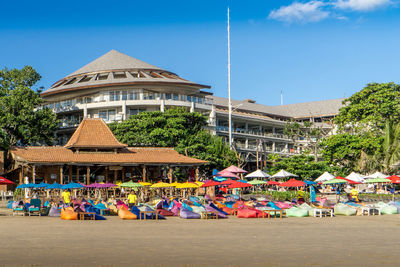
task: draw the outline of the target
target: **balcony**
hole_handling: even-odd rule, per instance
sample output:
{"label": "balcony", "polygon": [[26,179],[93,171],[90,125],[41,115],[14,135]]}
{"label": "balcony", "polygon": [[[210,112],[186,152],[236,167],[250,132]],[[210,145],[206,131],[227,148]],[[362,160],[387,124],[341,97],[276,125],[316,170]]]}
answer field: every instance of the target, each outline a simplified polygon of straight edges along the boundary
{"label": "balcony", "polygon": [[[289,137],[283,134],[271,133],[263,133],[259,131],[245,130],[247,129],[239,128],[234,128],[233,130],[232,128],[232,133],[235,134],[251,136],[256,137],[272,138],[279,139],[283,139],[288,141],[291,140]],[[217,132],[221,132],[228,133],[229,131],[229,127],[223,126],[216,126],[216,130]]]}

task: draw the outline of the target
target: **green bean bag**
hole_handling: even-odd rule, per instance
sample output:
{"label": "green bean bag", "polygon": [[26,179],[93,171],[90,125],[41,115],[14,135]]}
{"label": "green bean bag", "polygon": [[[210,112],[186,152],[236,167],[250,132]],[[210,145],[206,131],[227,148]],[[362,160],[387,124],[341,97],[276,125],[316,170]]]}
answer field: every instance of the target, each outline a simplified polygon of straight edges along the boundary
{"label": "green bean bag", "polygon": [[286,209],[286,213],[287,217],[307,217],[308,215],[308,210],[295,207],[293,207],[289,209]]}
{"label": "green bean bag", "polygon": [[334,206],[334,213],[335,215],[339,215],[352,216],[357,214],[357,210],[356,209],[344,204],[339,203]]}
{"label": "green bean bag", "polygon": [[387,214],[398,214],[398,211],[396,206],[389,205],[383,202],[379,202],[379,203],[375,205],[378,207],[380,207],[381,211],[381,213],[382,215]]}

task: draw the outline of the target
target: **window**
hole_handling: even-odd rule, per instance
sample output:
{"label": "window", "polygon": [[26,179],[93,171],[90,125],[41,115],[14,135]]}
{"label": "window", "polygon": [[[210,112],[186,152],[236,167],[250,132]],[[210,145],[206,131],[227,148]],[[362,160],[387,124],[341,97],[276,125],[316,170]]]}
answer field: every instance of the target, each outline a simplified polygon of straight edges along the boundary
{"label": "window", "polygon": [[108,110],[108,120],[111,121],[115,121],[115,119],[116,111],[114,110]]}
{"label": "window", "polygon": [[166,93],[165,95],[165,99],[168,100],[170,100],[172,98],[172,94],[170,93]]}
{"label": "window", "polygon": [[97,75],[96,80],[104,80],[108,79],[108,77],[109,73],[100,73],[102,74],[98,74],[98,77]]}
{"label": "window", "polygon": [[117,79],[126,78],[126,73],[124,72],[115,72],[113,73],[114,79]]}
{"label": "window", "polygon": [[106,121],[107,120],[108,120],[107,110],[101,110],[103,111],[99,111],[99,118],[100,118]]}
{"label": "window", "polygon": [[192,101],[192,97],[191,96],[187,96],[187,98],[186,98],[188,102],[191,102]]}
{"label": "window", "polygon": [[144,100],[153,100],[155,96],[154,93],[144,93],[143,96],[144,96]]}
{"label": "window", "polygon": [[92,98],[90,97],[85,97],[85,103],[92,103]]}
{"label": "window", "polygon": [[198,102],[199,104],[203,104],[204,100],[204,98],[200,97],[198,97]]}
{"label": "window", "polygon": [[186,101],[186,96],[184,95],[180,95],[181,101]]}
{"label": "window", "polygon": [[120,99],[120,91],[112,91],[109,93],[110,99],[110,101],[119,101]]}
{"label": "window", "polygon": [[179,99],[179,95],[174,93],[172,96],[173,100],[178,101]]}
{"label": "window", "polygon": [[115,121],[116,117],[116,110],[100,110],[99,113],[99,118],[103,119],[105,121]]}
{"label": "window", "polygon": [[143,109],[131,109],[130,108],[129,113],[130,116],[139,114],[140,113],[146,111]]}
{"label": "window", "polygon": [[192,96],[194,97],[192,98],[194,103],[197,103],[197,97],[196,96]]}
{"label": "window", "polygon": [[121,91],[121,100],[127,100],[127,91]]}
{"label": "window", "polygon": [[137,92],[129,91],[129,100],[138,100],[139,98],[139,94]]}

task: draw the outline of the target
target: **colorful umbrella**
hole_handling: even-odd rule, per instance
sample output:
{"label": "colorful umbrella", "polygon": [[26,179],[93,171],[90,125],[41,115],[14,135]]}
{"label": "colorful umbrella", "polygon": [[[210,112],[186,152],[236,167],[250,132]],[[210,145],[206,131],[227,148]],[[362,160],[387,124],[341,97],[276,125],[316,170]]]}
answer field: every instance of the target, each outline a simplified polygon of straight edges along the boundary
{"label": "colorful umbrella", "polygon": [[53,184],[49,184],[47,187],[47,189],[62,189],[62,185],[55,182]]}
{"label": "colorful umbrella", "polygon": [[233,173],[225,170],[222,171],[217,173],[215,176],[220,177],[229,178],[233,178],[240,179],[240,177]]}
{"label": "colorful umbrella", "polygon": [[221,183],[219,182],[213,181],[209,181],[205,183],[200,187],[209,187],[221,185]]}
{"label": "colorful umbrella", "polygon": [[392,182],[391,179],[379,178],[375,178],[373,179],[369,179],[364,182],[366,183],[390,183]]}
{"label": "colorful umbrella", "polygon": [[50,185],[44,182],[42,182],[38,184],[34,187],[39,188],[46,188]]}
{"label": "colorful umbrella", "polygon": [[306,184],[305,182],[294,179],[291,179],[287,181],[280,184],[280,186],[287,187],[298,187],[305,186]]}
{"label": "colorful umbrella", "polygon": [[251,187],[252,185],[248,183],[238,182],[236,182],[231,184],[227,187],[230,188],[240,188]]}
{"label": "colorful umbrella", "polygon": [[393,175],[387,178],[387,179],[391,180],[393,184],[400,184],[400,177],[396,176],[397,175]]}
{"label": "colorful umbrella", "polygon": [[276,181],[268,181],[267,184],[270,185],[280,185],[280,183]]}
{"label": "colorful umbrella", "polygon": [[0,176],[0,185],[15,184],[15,183],[5,178]]}
{"label": "colorful umbrella", "polygon": [[337,179],[341,179],[346,181],[350,184],[354,185],[355,184],[361,184],[361,182],[356,181],[346,178],[338,176],[338,177],[335,178]]}
{"label": "colorful umbrella", "polygon": [[298,177],[297,175],[293,174],[282,169],[281,170],[272,176],[270,177],[275,178],[285,178],[294,177]]}
{"label": "colorful umbrella", "polygon": [[229,179],[227,180],[226,180],[220,183],[220,185],[229,185],[238,181],[233,180]]}
{"label": "colorful umbrella", "polygon": [[254,179],[256,180],[249,181],[248,183],[252,185],[256,185],[267,184],[267,182],[265,181]]}
{"label": "colorful umbrella", "polygon": [[177,189],[190,188],[196,188],[201,187],[195,183],[187,182],[186,182],[181,184],[176,186]]}
{"label": "colorful umbrella", "polygon": [[205,182],[196,181],[195,184],[197,184],[200,188],[204,183]]}
{"label": "colorful umbrella", "polygon": [[329,180],[322,183],[325,184],[344,184],[349,182],[344,179],[331,179],[333,180]]}
{"label": "colorful umbrella", "polygon": [[221,171],[227,171],[235,174],[242,173],[246,173],[248,172],[240,168],[233,165],[231,165],[231,166]]}
{"label": "colorful umbrella", "polygon": [[67,184],[66,184],[62,186],[62,189],[77,189],[84,188],[85,186],[79,183],[76,183],[72,182]]}
{"label": "colorful umbrella", "polygon": [[141,184],[143,186],[150,186],[153,184],[149,182],[139,182],[139,184]]}
{"label": "colorful umbrella", "polygon": [[152,188],[164,188],[171,187],[171,184],[162,182],[157,182],[159,183],[156,183],[149,187]]}
{"label": "colorful umbrella", "polygon": [[258,170],[255,171],[245,176],[245,178],[268,178],[272,176],[268,174],[258,169]]}
{"label": "colorful umbrella", "polygon": [[120,184],[120,187],[125,187],[132,188],[139,187],[143,187],[143,185],[142,184],[133,182],[134,181],[131,181],[127,182]]}

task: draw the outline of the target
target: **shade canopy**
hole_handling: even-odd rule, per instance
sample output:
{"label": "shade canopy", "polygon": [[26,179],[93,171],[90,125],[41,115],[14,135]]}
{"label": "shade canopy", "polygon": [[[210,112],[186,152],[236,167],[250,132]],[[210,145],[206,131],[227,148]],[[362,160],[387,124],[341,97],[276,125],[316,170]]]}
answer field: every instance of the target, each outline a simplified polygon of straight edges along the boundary
{"label": "shade canopy", "polygon": [[84,188],[84,186],[83,185],[79,183],[75,183],[71,182],[71,183],[63,185],[62,188],[63,189],[77,189]]}
{"label": "shade canopy", "polygon": [[220,182],[213,181],[209,181],[200,186],[203,187],[208,187],[217,186],[221,184]]}
{"label": "shade canopy", "polygon": [[47,189],[62,189],[62,186],[64,185],[59,184],[56,182],[52,183],[54,184],[49,184],[47,187]]}
{"label": "shade canopy", "polygon": [[335,179],[335,176],[333,175],[328,172],[325,172],[314,181],[316,182],[322,182],[330,180]]}
{"label": "shade canopy", "polygon": [[228,180],[226,178],[220,177],[214,177],[213,179],[218,182],[222,182]]}
{"label": "shade canopy", "polygon": [[301,187],[306,185],[306,183],[305,182],[294,179],[291,179],[287,181],[280,184],[280,186],[287,187]]}
{"label": "shade canopy", "polygon": [[233,178],[240,179],[240,177],[233,173],[229,171],[225,170],[219,172],[215,175],[218,177],[229,178]]}
{"label": "shade canopy", "polygon": [[259,169],[255,171],[246,175],[245,178],[268,178],[272,176],[266,173],[261,170],[260,171]]}
{"label": "shade canopy", "polygon": [[349,182],[343,179],[331,179],[333,180],[329,180],[322,183],[325,184],[344,184]]}
{"label": "shade canopy", "polygon": [[281,170],[272,176],[271,178],[283,178],[298,177],[297,175],[293,174],[282,169],[283,170]]}
{"label": "shade canopy", "polygon": [[369,179],[382,178],[386,178],[389,176],[387,175],[386,175],[380,172],[376,172],[372,174],[365,177],[365,179]]}
{"label": "shade canopy", "polygon": [[357,184],[361,184],[361,182],[351,180],[340,176],[339,176],[335,178],[338,179],[339,179],[347,181],[349,184],[354,184],[352,185]]}
{"label": "shade canopy", "polygon": [[235,188],[240,188],[251,187],[252,185],[248,183],[239,182],[235,182],[231,184],[227,187],[232,189]]}
{"label": "shade canopy", "polygon": [[5,178],[0,176],[0,185],[2,185],[15,184],[15,183]]}
{"label": "shade canopy", "polygon": [[171,184],[162,182],[157,182],[159,183],[156,183],[149,187],[152,188],[164,188],[171,187]]}
{"label": "shade canopy", "polygon": [[233,183],[237,182],[237,181],[229,179],[227,180],[226,180],[220,183],[222,185],[229,185]]}
{"label": "shade canopy", "polygon": [[392,182],[392,183],[396,184],[400,184],[400,177],[395,175],[393,175],[389,177],[386,179],[390,179]]}
{"label": "shade canopy", "polygon": [[252,185],[258,185],[265,184],[268,182],[264,181],[255,179],[256,180],[249,181],[248,183]]}
{"label": "shade canopy", "polygon": [[130,181],[128,182],[127,182],[120,184],[120,187],[134,188],[139,187],[143,187],[143,185],[142,184],[133,182],[134,181]]}
{"label": "shade canopy", "polygon": [[139,182],[139,184],[141,184],[143,186],[150,186],[153,184],[149,182]]}
{"label": "shade canopy", "polygon": [[360,183],[364,182],[365,178],[366,177],[358,173],[353,172],[347,176],[345,177],[348,179],[356,182],[360,182]]}
{"label": "shade canopy", "polygon": [[270,185],[280,185],[280,182],[274,181],[268,181],[267,184]]}
{"label": "shade canopy", "polygon": [[306,184],[307,185],[313,185],[318,184],[314,181],[310,181],[306,180],[304,181]]}
{"label": "shade canopy", "polygon": [[179,185],[176,186],[177,189],[192,188],[196,188],[201,187],[198,184],[189,182],[184,182],[186,183],[183,183]]}
{"label": "shade canopy", "polygon": [[36,185],[35,184],[35,188],[46,188],[50,185],[48,183],[42,182],[40,183]]}
{"label": "shade canopy", "polygon": [[368,179],[364,182],[367,183],[389,183],[393,182],[389,179],[381,178],[376,178],[372,179]]}
{"label": "shade canopy", "polygon": [[36,188],[36,184],[32,183],[27,183],[29,184],[22,184],[16,187],[16,189],[20,189],[31,188]]}
{"label": "shade canopy", "polygon": [[242,173],[246,173],[248,172],[236,166],[232,165],[231,166],[223,170],[224,171],[228,171],[232,173],[238,174]]}

